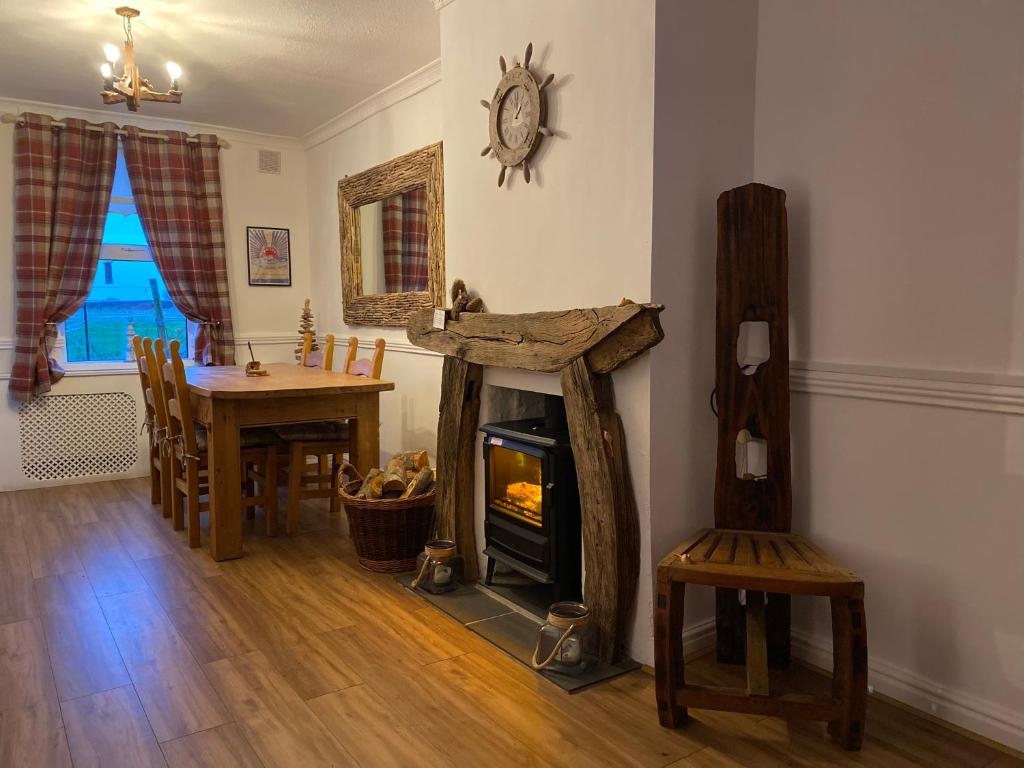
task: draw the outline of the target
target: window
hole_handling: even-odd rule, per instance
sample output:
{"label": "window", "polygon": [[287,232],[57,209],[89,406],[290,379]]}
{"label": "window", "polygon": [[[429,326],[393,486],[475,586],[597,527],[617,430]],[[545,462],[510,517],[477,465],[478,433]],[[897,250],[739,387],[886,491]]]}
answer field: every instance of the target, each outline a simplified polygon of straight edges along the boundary
{"label": "window", "polygon": [[125,361],[133,359],[132,335],[179,339],[184,357],[195,329],[172,303],[165,284],[154,262],[135,207],[122,151],[119,146],[112,194],[104,229],[99,263],[91,290],[84,304],[64,324],[68,363]]}

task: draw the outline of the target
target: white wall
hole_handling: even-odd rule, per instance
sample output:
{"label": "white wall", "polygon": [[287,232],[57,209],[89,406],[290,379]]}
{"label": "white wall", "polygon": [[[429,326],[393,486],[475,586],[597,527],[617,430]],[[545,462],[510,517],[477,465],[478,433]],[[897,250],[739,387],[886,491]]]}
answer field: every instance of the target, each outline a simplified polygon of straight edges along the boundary
{"label": "white wall", "polygon": [[[410,345],[404,329],[347,326],[342,318],[340,237],[337,193],[339,180],[442,139],[439,69],[436,64],[357,107],[306,137],[307,193],[309,204],[310,248],[314,273],[317,277],[311,287],[312,307],[317,316],[318,333],[334,332],[340,340],[354,334],[367,346],[377,337],[384,337],[387,343],[382,376],[396,383],[396,390],[381,394],[381,453],[386,457],[399,450],[426,448],[433,454],[435,450],[442,357]],[[448,147],[444,148],[447,163]]]}
{"label": "white wall", "polygon": [[[265,361],[290,360],[295,343],[289,331],[296,326],[303,299],[309,294],[310,270],[306,208],[305,158],[299,141],[229,129],[99,111],[0,99],[0,112],[34,111],[58,117],[79,117],[96,122],[108,120],[152,128],[216,133],[231,144],[220,153],[232,313],[239,355],[246,354],[244,342],[251,339],[257,356]],[[41,483],[29,480],[21,473],[16,406],[6,395],[12,355],[14,327],[13,196],[13,125],[3,123],[0,127],[0,231],[6,243],[0,250],[0,273],[9,276],[0,282],[0,380],[2,387],[0,410],[0,433],[11,437],[0,443],[0,490],[33,487]],[[246,229],[248,225],[290,228],[292,256],[292,288],[247,286]],[[112,375],[68,376],[54,387],[53,394],[73,394],[81,392],[128,392],[136,398],[140,425],[143,411],[137,373],[129,366],[127,371]],[[280,177],[256,172],[257,150],[263,148],[282,151],[282,172]],[[143,474],[147,471],[144,461],[144,438],[140,438],[139,460],[131,474]],[[78,482],[98,479],[82,478]]]}
{"label": "white wall", "polygon": [[[1024,408],[1024,269],[1024,213],[1021,112],[1024,89],[1024,5],[1014,0],[928,0],[809,3],[798,0],[760,0],[758,33],[755,162],[756,179],[787,190],[790,228],[791,354],[798,360],[793,401],[794,529],[810,534],[866,579],[872,684],[878,689],[1014,746],[1024,748],[1024,618],[1019,591],[1024,581]],[[830,644],[827,608],[797,604],[793,627],[805,654],[824,663]],[[897,392],[905,402],[880,402]]]}
{"label": "white wall", "polygon": [[[490,311],[510,313],[616,304],[624,296],[641,302],[650,299],[654,59],[654,1],[630,2],[628,12],[611,0],[521,0],[513,13],[502,14],[498,24],[492,3],[458,0],[441,9],[442,112],[445,147],[446,251],[448,279],[461,277],[483,297]],[[498,164],[479,155],[487,140],[487,114],[478,101],[490,97],[499,78],[498,55],[522,57],[527,43],[533,41],[535,71],[557,75],[548,98],[548,123],[558,136],[545,140],[533,162],[534,178],[528,186],[516,170],[506,188],[497,188]],[[642,564],[632,651],[637,660],[651,662],[650,489],[650,361],[647,354],[614,374],[617,405],[624,424],[641,525]],[[552,389],[551,377],[492,375],[487,382],[543,391]]]}
{"label": "white wall", "polygon": [[[755,59],[757,24],[757,0],[721,0],[712,4],[701,0],[660,0],[657,5],[657,54],[655,114],[653,244],[651,287],[653,299],[667,306],[661,317],[666,339],[651,355],[651,430],[652,560],[655,564],[696,528],[713,524],[714,482],[718,425],[708,403],[715,380],[715,271],[717,247],[717,196],[723,191],[749,182],[753,175]],[[707,637],[708,623],[713,617],[713,590],[695,589],[687,592],[686,628],[689,634]]]}

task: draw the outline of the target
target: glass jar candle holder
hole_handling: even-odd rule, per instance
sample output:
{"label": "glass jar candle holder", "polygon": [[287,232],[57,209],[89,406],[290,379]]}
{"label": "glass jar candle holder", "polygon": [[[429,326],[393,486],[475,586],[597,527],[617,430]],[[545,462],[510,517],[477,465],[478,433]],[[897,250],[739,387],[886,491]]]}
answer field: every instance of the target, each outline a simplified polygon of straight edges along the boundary
{"label": "glass jar candle holder", "polygon": [[551,605],[545,622],[540,628],[538,640],[532,659],[532,666],[537,670],[547,670],[569,674],[579,674],[588,666],[584,650],[592,630],[590,610],[584,604],[576,602],[559,602]]}
{"label": "glass jar candle holder", "polygon": [[417,575],[411,584],[412,588],[421,588],[433,594],[441,594],[455,589],[462,583],[464,570],[464,558],[457,554],[455,542],[451,540],[436,539],[428,541],[423,552],[417,558]]}

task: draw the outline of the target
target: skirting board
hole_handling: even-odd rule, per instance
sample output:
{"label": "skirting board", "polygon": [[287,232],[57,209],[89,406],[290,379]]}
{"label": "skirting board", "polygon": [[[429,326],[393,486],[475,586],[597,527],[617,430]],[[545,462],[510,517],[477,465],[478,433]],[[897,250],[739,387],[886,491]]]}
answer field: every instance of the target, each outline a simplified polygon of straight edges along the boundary
{"label": "skirting board", "polygon": [[[920,711],[1016,750],[1024,751],[1024,713],[1020,713],[984,700],[974,695],[954,690],[877,657],[871,657],[869,635],[869,681],[874,691]],[[831,641],[817,638],[804,631],[794,628],[792,632],[792,655],[796,658],[831,675],[833,660]],[[684,656],[688,658],[698,656],[712,649],[715,644],[715,620],[711,618],[684,629],[683,634]]]}
{"label": "skirting board", "polygon": [[[912,671],[870,655],[870,626],[869,629],[869,682],[873,690],[909,706],[1016,750],[1024,750],[1024,714],[985,700],[973,694],[955,690],[923,677]],[[816,637],[794,627],[792,631],[792,652],[795,657],[811,665],[827,671],[833,668],[832,642]]]}

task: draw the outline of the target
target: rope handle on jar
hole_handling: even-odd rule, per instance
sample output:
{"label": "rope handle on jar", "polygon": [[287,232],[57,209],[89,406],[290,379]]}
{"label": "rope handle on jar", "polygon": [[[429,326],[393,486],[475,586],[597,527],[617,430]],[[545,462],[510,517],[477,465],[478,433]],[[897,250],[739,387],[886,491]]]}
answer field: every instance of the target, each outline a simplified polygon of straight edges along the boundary
{"label": "rope handle on jar", "polygon": [[415,589],[417,588],[423,579],[430,563],[430,557],[424,557],[421,567],[417,575],[411,583],[410,588]]}
{"label": "rope handle on jar", "polygon": [[539,671],[548,667],[554,660],[561,648],[563,644],[575,630],[577,624],[570,624],[556,643],[548,657],[542,662],[538,662],[538,658],[539,644],[535,647],[532,659],[532,665],[534,669]]}

